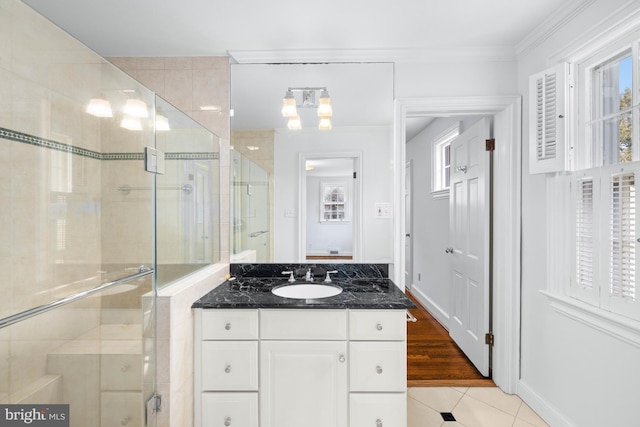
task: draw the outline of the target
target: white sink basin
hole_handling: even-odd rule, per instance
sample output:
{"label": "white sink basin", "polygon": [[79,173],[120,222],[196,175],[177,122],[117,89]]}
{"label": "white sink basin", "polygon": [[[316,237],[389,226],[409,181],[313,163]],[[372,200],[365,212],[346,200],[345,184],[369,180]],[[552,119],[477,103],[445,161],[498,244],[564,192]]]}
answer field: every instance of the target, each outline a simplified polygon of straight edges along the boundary
{"label": "white sink basin", "polygon": [[342,288],[334,285],[321,283],[313,284],[315,283],[300,283],[298,284],[292,284],[282,285],[274,288],[271,292],[275,295],[282,297],[296,299],[315,299],[331,297],[339,294],[342,292]]}

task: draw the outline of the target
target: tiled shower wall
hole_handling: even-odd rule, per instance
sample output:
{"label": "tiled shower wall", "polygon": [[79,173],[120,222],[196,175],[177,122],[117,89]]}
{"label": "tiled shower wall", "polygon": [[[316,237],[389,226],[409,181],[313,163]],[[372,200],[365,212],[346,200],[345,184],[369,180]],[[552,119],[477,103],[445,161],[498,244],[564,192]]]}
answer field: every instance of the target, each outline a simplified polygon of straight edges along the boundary
{"label": "tiled shower wall", "polygon": [[219,57],[116,57],[108,58],[111,62],[208,129],[221,139],[220,156],[220,175],[221,249],[221,262],[225,263],[229,261],[229,150],[230,132],[229,107],[230,103],[229,56]]}

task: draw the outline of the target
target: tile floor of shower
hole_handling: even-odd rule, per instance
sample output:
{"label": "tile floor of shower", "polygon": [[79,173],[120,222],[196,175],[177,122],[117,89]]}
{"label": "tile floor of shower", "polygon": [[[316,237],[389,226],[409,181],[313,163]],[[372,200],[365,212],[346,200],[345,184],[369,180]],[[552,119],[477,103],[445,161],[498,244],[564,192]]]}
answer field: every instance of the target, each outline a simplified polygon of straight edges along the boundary
{"label": "tile floor of shower", "polygon": [[506,394],[496,387],[410,387],[408,391],[407,405],[408,415],[407,427],[543,427],[548,426],[532,409],[517,396]]}

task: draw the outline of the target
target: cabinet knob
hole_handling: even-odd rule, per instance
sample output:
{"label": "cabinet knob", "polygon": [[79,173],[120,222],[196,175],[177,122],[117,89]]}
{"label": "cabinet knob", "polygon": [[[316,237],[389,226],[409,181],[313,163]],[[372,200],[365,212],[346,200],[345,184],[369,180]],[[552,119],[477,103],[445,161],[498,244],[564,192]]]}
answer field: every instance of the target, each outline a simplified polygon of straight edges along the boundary
{"label": "cabinet knob", "polygon": [[339,357],[339,362],[344,363],[346,359],[344,354],[340,354]]}
{"label": "cabinet knob", "polygon": [[226,417],[224,421],[224,425],[227,426],[227,427],[231,425],[231,419],[230,417]]}
{"label": "cabinet knob", "polygon": [[121,420],[121,425],[124,425],[122,426],[129,424],[129,421],[132,419],[128,416],[126,417],[125,418]]}
{"label": "cabinet knob", "polygon": [[226,374],[227,373],[230,373],[231,371],[231,366],[229,365],[227,365],[224,370]]}
{"label": "cabinet knob", "polygon": [[376,371],[378,374],[382,374],[383,370],[381,366],[377,365],[379,366],[376,366]]}
{"label": "cabinet knob", "polygon": [[379,322],[376,326],[376,328],[378,331],[382,331],[383,329],[383,325],[380,323]]}
{"label": "cabinet knob", "polygon": [[227,331],[231,329],[231,323],[226,323],[224,327]]}
{"label": "cabinet knob", "polygon": [[383,427],[383,423],[381,419],[376,419],[376,427]]}
{"label": "cabinet knob", "polygon": [[125,364],[121,366],[121,371],[124,372],[128,371],[130,367],[130,365],[126,364]]}

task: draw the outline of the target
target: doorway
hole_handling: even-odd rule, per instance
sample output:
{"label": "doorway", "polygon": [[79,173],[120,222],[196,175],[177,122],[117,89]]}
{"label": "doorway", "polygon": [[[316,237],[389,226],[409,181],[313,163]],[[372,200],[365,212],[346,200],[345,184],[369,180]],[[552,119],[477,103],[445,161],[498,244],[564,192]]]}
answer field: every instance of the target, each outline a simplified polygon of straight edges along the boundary
{"label": "doorway", "polygon": [[[515,392],[519,374],[518,367],[519,355],[520,247],[520,227],[521,101],[519,96],[501,97],[425,98],[399,99],[396,104],[396,132],[394,144],[397,165],[406,165],[405,124],[408,116],[414,117],[418,115],[433,116],[494,115],[494,137],[496,141],[496,150],[494,154],[494,223],[501,223],[493,232],[493,294],[491,298],[493,305],[493,331],[497,338],[493,351],[493,381],[505,392]],[[405,267],[406,257],[403,238],[406,228],[404,221],[398,221],[395,225],[394,265]],[[398,218],[404,218],[404,204],[405,169],[399,167],[396,171],[395,207],[399,213]],[[395,268],[392,277],[401,287],[405,287],[404,268]],[[414,238],[414,247],[418,245]]]}
{"label": "doorway", "polygon": [[360,185],[360,153],[315,154],[307,153],[301,156],[300,203],[300,259],[318,261],[326,260],[350,262],[359,259],[358,253],[359,249],[361,192]]}

